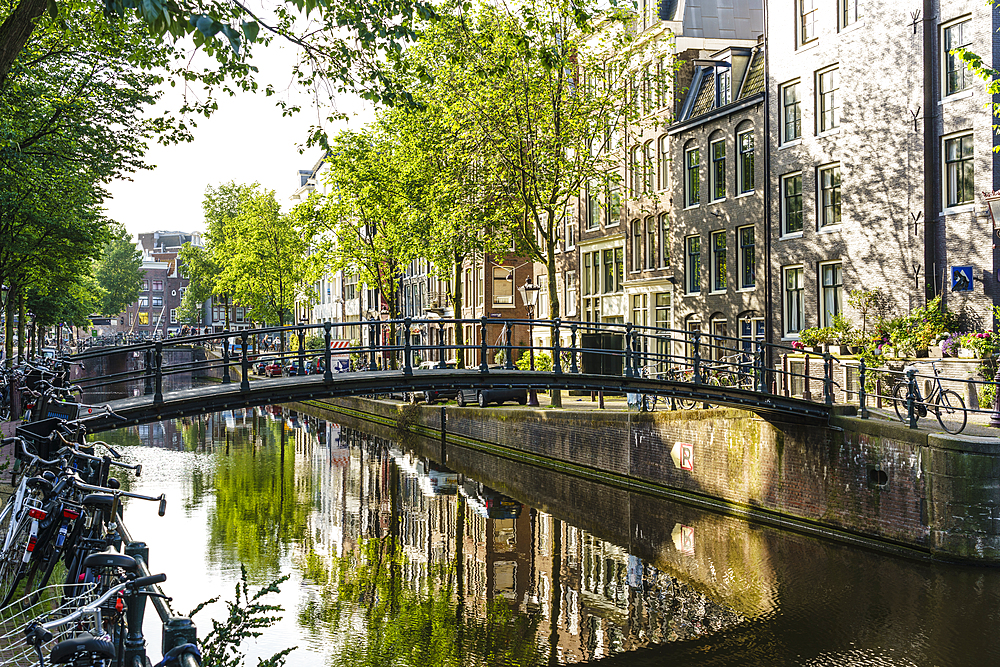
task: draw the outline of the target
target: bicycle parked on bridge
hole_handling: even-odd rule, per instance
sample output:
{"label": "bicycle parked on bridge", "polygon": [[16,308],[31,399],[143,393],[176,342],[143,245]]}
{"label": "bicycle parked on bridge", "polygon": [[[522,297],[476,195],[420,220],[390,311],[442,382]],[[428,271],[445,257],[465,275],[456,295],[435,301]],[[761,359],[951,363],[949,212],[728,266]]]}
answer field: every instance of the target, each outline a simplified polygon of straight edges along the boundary
{"label": "bicycle parked on bridge", "polygon": [[[957,434],[963,431],[967,423],[967,411],[964,400],[956,391],[943,388],[938,368],[936,362],[926,362],[931,365],[934,373],[931,390],[926,399],[922,397],[918,383],[913,382],[913,408],[914,418],[925,417],[929,411],[934,413],[941,427],[948,433]],[[908,407],[910,382],[904,376],[891,390],[892,401],[897,418],[906,423],[910,420]],[[916,366],[910,366],[903,370],[916,372]]]}

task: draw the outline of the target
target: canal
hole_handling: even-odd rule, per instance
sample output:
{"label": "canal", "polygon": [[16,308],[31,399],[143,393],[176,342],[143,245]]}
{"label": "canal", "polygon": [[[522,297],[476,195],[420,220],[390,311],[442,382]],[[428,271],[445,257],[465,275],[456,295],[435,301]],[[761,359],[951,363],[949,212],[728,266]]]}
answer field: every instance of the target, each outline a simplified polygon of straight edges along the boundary
{"label": "canal", "polygon": [[[128,504],[124,519],[135,537],[149,544],[151,569],[169,574],[164,588],[181,614],[216,595],[231,600],[243,567],[254,587],[288,576],[268,602],[283,606],[282,618],[246,649],[249,664],[293,645],[287,665],[399,665],[403,666],[603,664],[640,665],[979,665],[1000,663],[1000,570],[912,561],[787,532],[468,451],[449,453],[450,469],[434,461],[441,444],[410,436],[400,443],[389,430],[272,407],[151,424],[104,435],[109,441],[127,447],[127,458],[143,464],[143,477],[129,482],[133,491],[168,494],[168,515],[157,518],[154,503]],[[202,635],[228,612],[220,600],[193,617]],[[158,654],[160,632],[149,609],[146,634],[154,654]]]}

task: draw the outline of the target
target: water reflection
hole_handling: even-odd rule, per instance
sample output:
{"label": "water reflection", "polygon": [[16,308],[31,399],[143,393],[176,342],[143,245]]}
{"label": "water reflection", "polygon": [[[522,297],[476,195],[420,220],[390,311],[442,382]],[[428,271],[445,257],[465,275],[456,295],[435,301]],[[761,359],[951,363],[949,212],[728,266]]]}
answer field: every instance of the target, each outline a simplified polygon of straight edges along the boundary
{"label": "water reflection", "polygon": [[[115,433],[120,444],[153,444],[129,450],[151,472],[135,483],[150,491],[169,484],[184,510],[150,536],[127,509],[126,521],[172,576],[168,588],[180,612],[231,587],[243,562],[258,584],[291,573],[280,601],[288,610],[284,621],[263,636],[251,655],[264,655],[297,644],[289,665],[536,665],[603,660],[625,664],[845,664],[971,664],[994,661],[998,642],[975,631],[977,619],[995,616],[1000,589],[997,571],[925,565],[837,546],[449,446],[442,464],[440,442],[408,439],[404,445],[381,434],[274,407],[162,423]],[[178,530],[185,536],[184,549],[175,549]]]}

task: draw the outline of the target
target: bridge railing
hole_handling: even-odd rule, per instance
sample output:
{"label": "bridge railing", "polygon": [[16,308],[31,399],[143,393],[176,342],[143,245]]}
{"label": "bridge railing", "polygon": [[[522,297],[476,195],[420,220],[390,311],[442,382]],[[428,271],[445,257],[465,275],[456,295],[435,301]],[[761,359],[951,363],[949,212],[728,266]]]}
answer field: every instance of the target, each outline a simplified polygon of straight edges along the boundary
{"label": "bridge railing", "polygon": [[[504,318],[448,319],[433,317],[295,325],[202,334],[109,348],[126,356],[127,367],[79,381],[86,391],[96,393],[113,386],[126,395],[152,394],[157,401],[175,377],[210,376],[223,383],[239,382],[248,389],[254,361],[267,356],[297,374],[320,372],[329,380],[334,370],[334,358],[350,357],[346,369],[354,373],[394,369],[410,375],[422,361],[443,368],[453,364],[487,373],[494,369],[535,368],[559,375],[569,373],[670,381],[791,397],[827,404],[854,402],[865,416],[869,407],[891,399],[891,387],[903,376],[900,368],[865,368],[863,363],[752,338],[731,336],[719,331],[682,330],[626,323]],[[80,361],[108,355],[107,347],[74,355]],[[333,341],[349,341],[347,349],[332,349]]]}

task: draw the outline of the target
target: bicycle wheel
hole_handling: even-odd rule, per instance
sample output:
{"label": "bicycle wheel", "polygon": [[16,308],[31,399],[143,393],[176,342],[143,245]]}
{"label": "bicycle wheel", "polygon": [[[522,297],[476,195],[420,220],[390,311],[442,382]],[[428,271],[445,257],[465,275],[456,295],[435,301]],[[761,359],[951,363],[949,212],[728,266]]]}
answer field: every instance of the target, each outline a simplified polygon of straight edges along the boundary
{"label": "bicycle wheel", "polygon": [[678,398],[676,401],[677,405],[682,409],[687,410],[691,410],[697,408],[697,401],[690,399],[682,399]]}
{"label": "bicycle wheel", "polygon": [[18,524],[8,549],[0,555],[0,607],[6,606],[13,598],[24,569],[22,561],[25,549],[29,536],[31,521],[26,515]]}
{"label": "bicycle wheel", "polygon": [[962,432],[967,424],[967,411],[962,397],[956,392],[952,390],[943,390],[938,398],[935,412],[940,425],[947,433],[956,434]]}
{"label": "bicycle wheel", "polygon": [[898,419],[904,423],[908,421],[907,398],[907,384],[904,382],[898,382],[893,387],[891,391],[891,401]]}

